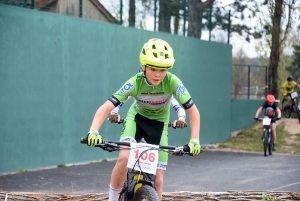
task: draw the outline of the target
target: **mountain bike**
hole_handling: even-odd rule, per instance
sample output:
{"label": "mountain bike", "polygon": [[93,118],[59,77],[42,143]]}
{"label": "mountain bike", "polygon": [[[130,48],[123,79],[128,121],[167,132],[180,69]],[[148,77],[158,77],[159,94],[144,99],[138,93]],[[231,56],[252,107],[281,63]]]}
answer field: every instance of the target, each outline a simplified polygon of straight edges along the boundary
{"label": "mountain bike", "polygon": [[[272,155],[273,143],[273,139],[271,129],[271,119],[269,118],[258,118],[257,121],[261,121],[263,126],[263,134],[262,139],[264,147],[264,156],[267,157],[267,154]],[[277,120],[281,119],[279,118],[275,119]]]}
{"label": "mountain bike", "polygon": [[291,100],[292,98],[290,106],[287,105],[287,101],[286,97],[283,98],[282,103],[282,110],[284,117],[289,118],[291,117],[292,112],[295,112],[296,113],[299,120],[299,124],[300,122],[300,111],[297,99],[298,95],[298,93],[296,92],[292,92],[291,95]]}
{"label": "mountain bike", "polygon": [[[158,151],[164,151],[170,153],[168,154],[179,156],[188,155],[192,156],[189,151],[189,147],[187,145],[181,146],[172,146],[154,145],[140,142],[136,143],[125,142],[115,141],[103,140],[102,144],[95,145],[95,147],[98,147],[108,152],[124,150],[130,150],[127,166],[128,168],[126,180],[120,193],[119,201],[160,201],[159,197],[155,189],[155,177],[158,160]],[[87,144],[87,138],[81,138],[80,141],[83,144]],[[174,128],[172,122],[169,122],[168,126]],[[124,120],[122,118],[121,121],[117,123],[120,123]]]}

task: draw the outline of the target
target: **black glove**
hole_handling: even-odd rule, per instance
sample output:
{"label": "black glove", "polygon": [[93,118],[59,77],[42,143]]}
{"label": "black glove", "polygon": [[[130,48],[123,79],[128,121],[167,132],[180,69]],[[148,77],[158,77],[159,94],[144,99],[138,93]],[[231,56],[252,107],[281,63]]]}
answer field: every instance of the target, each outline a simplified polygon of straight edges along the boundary
{"label": "black glove", "polygon": [[253,117],[255,118],[253,119],[257,121],[259,119],[257,117]]}

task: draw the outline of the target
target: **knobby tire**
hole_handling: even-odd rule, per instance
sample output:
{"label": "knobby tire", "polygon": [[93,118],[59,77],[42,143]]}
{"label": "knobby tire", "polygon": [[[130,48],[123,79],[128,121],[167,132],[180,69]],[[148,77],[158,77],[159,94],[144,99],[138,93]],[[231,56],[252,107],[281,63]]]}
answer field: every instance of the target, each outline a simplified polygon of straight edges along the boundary
{"label": "knobby tire", "polygon": [[268,148],[268,131],[267,128],[264,132],[263,138],[264,150],[264,156],[266,157],[267,156]]}
{"label": "knobby tire", "polygon": [[[273,147],[272,138],[271,138],[268,144],[268,147],[269,155],[272,155],[272,151]],[[270,133],[270,135],[271,135],[271,134]]]}
{"label": "knobby tire", "polygon": [[291,107],[287,108],[285,108],[287,100],[285,99],[283,99],[282,102],[282,110],[284,117],[289,118],[291,117],[291,115],[292,111],[291,113],[292,108]]}
{"label": "knobby tire", "polygon": [[128,200],[127,197],[127,180],[124,182],[124,186],[123,187],[120,195],[118,201],[127,201]]}
{"label": "knobby tire", "polygon": [[297,114],[299,122],[300,124],[300,113],[297,101],[294,103],[295,109],[295,111]]}
{"label": "knobby tire", "polygon": [[155,189],[148,185],[144,185],[142,186],[135,192],[134,196],[133,201],[160,201],[159,197]]}

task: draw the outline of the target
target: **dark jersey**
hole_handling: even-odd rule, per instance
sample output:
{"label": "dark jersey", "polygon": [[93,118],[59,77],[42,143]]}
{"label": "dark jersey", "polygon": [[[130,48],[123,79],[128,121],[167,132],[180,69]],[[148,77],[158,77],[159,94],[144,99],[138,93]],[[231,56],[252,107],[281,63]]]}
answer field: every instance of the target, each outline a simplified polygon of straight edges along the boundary
{"label": "dark jersey", "polygon": [[275,114],[276,110],[277,110],[279,109],[277,103],[272,103],[274,104],[270,105],[266,102],[264,102],[261,107],[263,109],[265,109],[265,116],[270,116],[268,117],[275,116]]}

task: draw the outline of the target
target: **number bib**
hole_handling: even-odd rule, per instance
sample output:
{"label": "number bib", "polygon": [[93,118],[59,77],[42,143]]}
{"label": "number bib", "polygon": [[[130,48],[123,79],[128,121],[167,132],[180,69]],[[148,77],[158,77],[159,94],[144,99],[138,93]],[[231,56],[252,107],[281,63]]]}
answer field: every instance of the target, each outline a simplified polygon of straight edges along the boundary
{"label": "number bib", "polygon": [[[130,143],[131,148],[129,157],[127,165],[127,167],[138,171],[141,171],[152,174],[156,174],[157,165],[158,161],[158,150],[159,146],[145,143],[134,143]],[[139,162],[135,162],[138,160],[139,158]],[[156,149],[154,150],[149,150],[150,149]],[[143,152],[144,150],[148,150],[147,151]],[[142,152],[143,154],[141,155]]]}
{"label": "number bib", "polygon": [[263,125],[270,125],[271,123],[271,119],[267,118],[264,118],[262,122]]}
{"label": "number bib", "polygon": [[292,94],[291,92],[291,98],[293,99],[297,97],[298,97],[298,96],[297,92],[293,92]]}

